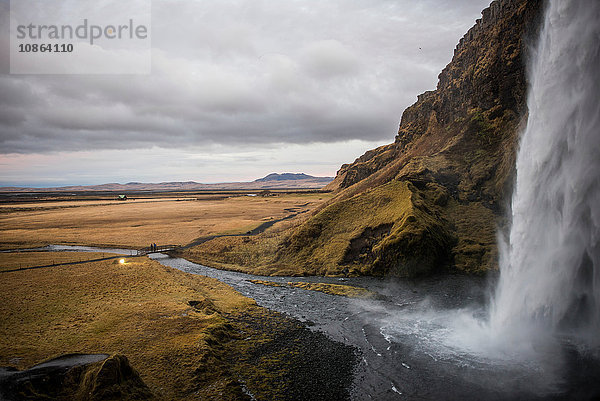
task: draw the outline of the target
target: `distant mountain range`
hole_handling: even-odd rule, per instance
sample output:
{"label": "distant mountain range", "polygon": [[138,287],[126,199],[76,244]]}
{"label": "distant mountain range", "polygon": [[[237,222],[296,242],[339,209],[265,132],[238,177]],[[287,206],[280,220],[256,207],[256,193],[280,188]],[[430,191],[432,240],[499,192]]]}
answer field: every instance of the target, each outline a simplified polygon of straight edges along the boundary
{"label": "distant mountain range", "polygon": [[260,182],[279,181],[302,180],[321,180],[329,182],[333,180],[333,177],[316,177],[304,174],[305,173],[284,173],[280,174],[276,173],[271,173],[264,177],[256,180],[253,182]]}
{"label": "distant mountain range", "polygon": [[72,186],[41,188],[13,187],[0,187],[0,192],[64,192],[97,191],[129,192],[134,191],[175,191],[198,190],[252,190],[275,189],[320,189],[333,181],[334,177],[316,177],[301,173],[271,173],[264,177],[250,182],[234,182],[210,184],[199,183],[194,181],[178,182],[147,183],[131,182],[125,184],[115,183],[110,183],[97,185],[81,186]]}

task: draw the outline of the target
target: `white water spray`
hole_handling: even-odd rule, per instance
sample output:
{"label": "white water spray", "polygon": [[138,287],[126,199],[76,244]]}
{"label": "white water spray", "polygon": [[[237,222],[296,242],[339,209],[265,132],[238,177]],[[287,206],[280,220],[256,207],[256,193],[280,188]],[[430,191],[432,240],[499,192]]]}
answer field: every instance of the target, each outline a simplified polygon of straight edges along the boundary
{"label": "white water spray", "polygon": [[595,348],[600,345],[600,24],[600,0],[552,0],[548,6],[538,44],[529,66],[528,124],[521,140],[517,161],[517,180],[512,202],[512,222],[508,243],[501,244],[500,257],[501,274],[490,313],[490,333],[510,344],[531,343],[546,335],[566,335],[589,347]]}

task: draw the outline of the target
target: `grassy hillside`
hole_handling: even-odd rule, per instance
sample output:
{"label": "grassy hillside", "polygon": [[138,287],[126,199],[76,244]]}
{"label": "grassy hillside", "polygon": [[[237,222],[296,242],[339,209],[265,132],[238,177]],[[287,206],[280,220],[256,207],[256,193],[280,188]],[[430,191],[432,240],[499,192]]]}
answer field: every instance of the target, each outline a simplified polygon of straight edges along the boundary
{"label": "grassy hillside", "polygon": [[401,275],[413,275],[427,272],[436,266],[447,261],[449,247],[453,240],[443,218],[434,209],[426,207],[424,198],[412,184],[395,180],[345,200],[331,204],[316,214],[298,229],[285,241],[280,260],[292,264],[306,265],[307,270],[320,274],[358,273],[381,274],[385,272]]}

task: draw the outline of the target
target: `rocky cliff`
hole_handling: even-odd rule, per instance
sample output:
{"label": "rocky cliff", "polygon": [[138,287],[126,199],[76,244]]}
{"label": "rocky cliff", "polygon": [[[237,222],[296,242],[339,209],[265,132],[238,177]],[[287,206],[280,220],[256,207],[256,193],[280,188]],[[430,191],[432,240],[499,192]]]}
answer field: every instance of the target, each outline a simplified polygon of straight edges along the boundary
{"label": "rocky cliff", "polygon": [[[365,273],[379,272],[406,275],[429,271],[445,264],[465,271],[486,270],[496,264],[495,231],[510,192],[519,128],[526,113],[526,84],[525,61],[527,51],[536,35],[543,3],[538,0],[507,0],[492,2],[458,44],[451,62],[440,74],[437,89],[419,95],[417,102],[404,111],[395,143],[366,152],[353,163],[342,166],[332,184],[327,187],[340,192],[336,199],[294,234],[291,242],[305,237],[306,229],[322,219],[323,212],[331,213],[342,203],[357,203],[379,191],[401,182],[408,188],[414,213],[414,221],[409,228],[396,215],[380,223],[393,228],[375,238],[372,233],[378,229],[367,224],[348,238],[344,255],[336,264]],[[376,216],[384,206],[373,201],[366,209]],[[394,197],[406,197],[405,192],[394,190]],[[317,237],[328,236],[325,227]],[[327,243],[339,237],[334,235],[322,242]],[[304,239],[308,246],[318,241]],[[356,250],[356,243],[362,244],[360,251]],[[316,258],[314,251],[307,260]],[[300,252],[306,254],[306,244]],[[330,218],[335,225],[336,216]]]}
{"label": "rocky cliff", "polygon": [[[459,42],[452,60],[440,74],[437,89],[419,95],[416,103],[404,111],[395,142],[367,152],[352,163],[343,165],[334,180],[326,188],[336,192],[336,196],[325,204],[308,219],[284,234],[278,244],[270,249],[274,256],[269,258],[254,258],[252,264],[268,263],[272,273],[301,265],[305,272],[313,274],[387,274],[405,276],[424,274],[444,267],[472,272],[494,268],[497,262],[495,238],[510,193],[519,130],[526,114],[526,54],[538,31],[543,3],[539,0],[506,0],[493,2]],[[212,248],[212,253],[227,261],[227,247]],[[259,237],[245,243],[261,242]],[[245,244],[247,252],[253,248]]]}

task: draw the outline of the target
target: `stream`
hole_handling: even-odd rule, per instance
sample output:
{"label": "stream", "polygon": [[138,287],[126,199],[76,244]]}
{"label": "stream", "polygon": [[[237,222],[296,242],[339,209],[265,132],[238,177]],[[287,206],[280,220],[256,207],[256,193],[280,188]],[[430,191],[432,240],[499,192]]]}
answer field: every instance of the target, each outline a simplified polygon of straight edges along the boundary
{"label": "stream", "polygon": [[[359,350],[360,362],[356,370],[352,391],[353,400],[528,400],[591,399],[590,394],[600,395],[600,365],[596,356],[576,349],[566,341],[551,349],[541,344],[531,353],[515,344],[508,348],[496,347],[488,327],[488,299],[492,285],[486,278],[461,275],[443,275],[416,280],[403,279],[306,277],[265,277],[215,269],[161,254],[155,254],[150,257],[163,264],[186,272],[215,278],[230,285],[244,295],[254,299],[260,306],[289,315],[324,333],[334,340],[354,346]],[[252,283],[253,278],[282,283],[290,281],[318,282],[358,286],[380,294],[376,299],[358,299],[289,287],[275,287]]]}
{"label": "stream", "polygon": [[[440,400],[532,400],[589,399],[600,395],[600,367],[596,353],[579,349],[565,341],[551,349],[539,343],[533,354],[518,347],[495,348],[487,330],[489,281],[481,277],[458,275],[444,275],[416,280],[405,279],[306,277],[266,277],[215,269],[159,253],[148,256],[155,261],[188,273],[211,277],[230,285],[242,294],[255,300],[258,305],[286,314],[303,322],[312,329],[321,331],[334,340],[356,347],[360,356],[352,388],[352,400]],[[332,283],[363,287],[380,295],[375,299],[359,299],[333,295],[286,286],[278,287],[252,283],[253,279],[284,283],[291,281]],[[129,255],[131,251],[86,247],[50,246],[39,250],[107,252]]]}
{"label": "stream", "polygon": [[[196,264],[181,258],[175,258],[155,253],[151,258],[163,264],[186,272],[215,278],[230,285],[244,295],[254,299],[260,306],[289,315],[308,324],[312,329],[324,332],[332,339],[354,346],[360,350],[360,362],[356,372],[352,398],[358,400],[372,399],[376,400],[399,399],[438,398],[447,391],[449,386],[457,385],[452,392],[456,398],[472,398],[475,383],[464,382],[461,372],[456,372],[459,376],[452,374],[456,369],[452,361],[458,357],[429,348],[436,341],[435,337],[445,334],[444,329],[430,315],[407,322],[406,330],[398,330],[396,316],[409,315],[420,308],[453,309],[484,304],[486,284],[484,279],[461,276],[447,276],[417,281],[368,278],[288,277],[266,277],[216,269]],[[357,299],[288,287],[275,287],[252,283],[253,278],[282,283],[290,281],[319,282],[359,286],[381,294],[378,300]],[[462,371],[469,369],[469,362],[463,359],[460,363]],[[419,344],[425,334],[430,342],[422,348]],[[445,377],[440,377],[442,370],[446,370]],[[473,372],[479,371],[475,366]]]}

